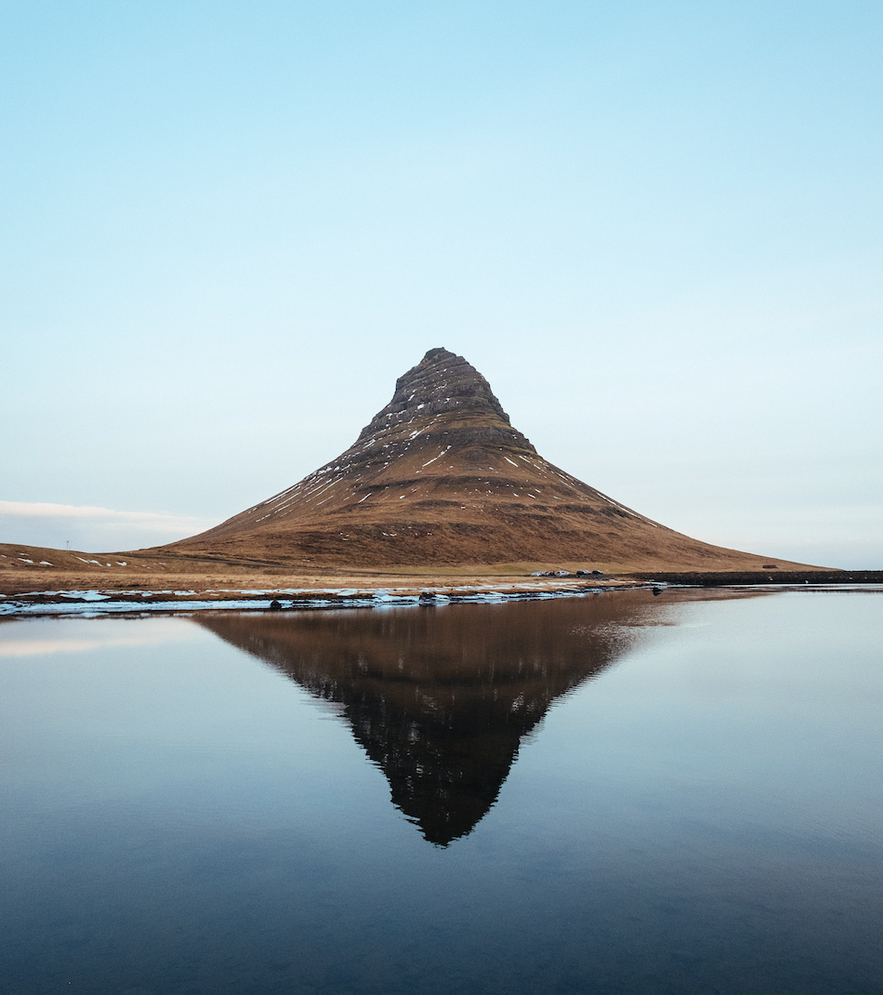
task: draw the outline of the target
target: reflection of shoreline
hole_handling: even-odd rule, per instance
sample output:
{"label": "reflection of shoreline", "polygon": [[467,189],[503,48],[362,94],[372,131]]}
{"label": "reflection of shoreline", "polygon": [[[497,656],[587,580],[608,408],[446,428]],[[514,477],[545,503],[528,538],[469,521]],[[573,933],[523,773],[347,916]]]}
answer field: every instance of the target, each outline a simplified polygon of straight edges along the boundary
{"label": "reflection of shoreline", "polygon": [[194,620],[231,644],[268,663],[318,699],[335,704],[360,745],[389,780],[392,801],[434,844],[443,845],[468,834],[493,805],[525,738],[558,698],[601,673],[659,624],[673,624],[660,616],[659,602],[650,591],[636,591],[622,596],[531,602],[508,605],[453,605],[440,609],[412,609],[384,612],[235,615],[203,615]]}

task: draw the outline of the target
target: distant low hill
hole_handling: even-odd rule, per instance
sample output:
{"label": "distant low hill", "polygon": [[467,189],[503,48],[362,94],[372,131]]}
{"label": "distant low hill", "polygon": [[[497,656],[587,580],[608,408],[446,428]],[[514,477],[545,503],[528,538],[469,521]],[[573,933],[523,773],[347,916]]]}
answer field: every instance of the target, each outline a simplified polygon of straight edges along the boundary
{"label": "distant low hill", "polygon": [[157,555],[280,565],[293,569],[321,567],[450,567],[499,564],[520,565],[550,564],[611,570],[758,571],[772,562],[783,568],[805,566],[711,545],[682,535],[625,506],[546,461],[512,424],[484,377],[462,357],[437,347],[398,380],[392,400],[372,419],[349,449],[293,486],[201,534],[149,551]]}

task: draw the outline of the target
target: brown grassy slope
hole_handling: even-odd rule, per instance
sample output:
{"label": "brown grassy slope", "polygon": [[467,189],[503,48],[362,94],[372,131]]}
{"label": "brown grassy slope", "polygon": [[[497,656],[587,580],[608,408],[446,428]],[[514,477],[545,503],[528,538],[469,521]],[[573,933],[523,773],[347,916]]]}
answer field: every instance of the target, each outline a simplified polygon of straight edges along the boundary
{"label": "brown grassy slope", "polygon": [[185,553],[236,560],[261,560],[282,565],[439,566],[486,564],[516,561],[549,564],[571,563],[604,569],[759,569],[769,558],[709,545],[682,535],[607,500],[538,459],[512,454],[522,465],[512,468],[501,451],[479,451],[478,467],[460,453],[445,460],[434,473],[421,472],[423,457],[439,456],[439,447],[420,448],[389,467],[382,467],[357,481],[339,477],[324,493],[327,507],[319,514],[307,505],[288,516],[265,524],[247,524],[184,541],[163,550],[167,554]]}
{"label": "brown grassy slope", "polygon": [[363,590],[387,589],[412,594],[427,589],[477,589],[490,585],[499,590],[528,586],[535,590],[560,589],[560,579],[524,578],[532,570],[560,567],[578,569],[576,564],[511,563],[491,566],[410,568],[364,568],[315,566],[304,568],[255,563],[236,563],[178,555],[122,554],[98,554],[0,543],[0,595],[97,589],[104,591],[193,591],[197,593],[260,590],[277,593],[288,590],[319,591],[336,588]]}

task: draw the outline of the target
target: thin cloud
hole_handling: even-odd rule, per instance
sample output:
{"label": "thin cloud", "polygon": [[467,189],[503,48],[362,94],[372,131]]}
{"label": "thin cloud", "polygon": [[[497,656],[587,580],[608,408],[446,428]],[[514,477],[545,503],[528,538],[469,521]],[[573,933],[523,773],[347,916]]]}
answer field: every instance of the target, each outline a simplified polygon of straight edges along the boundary
{"label": "thin cloud", "polygon": [[209,528],[215,522],[194,516],[179,516],[154,512],[125,511],[89,506],[76,506],[38,502],[34,503],[5,501],[0,500],[0,516],[11,516],[36,518],[99,519],[109,523],[116,522],[146,530],[154,529],[161,532],[179,531],[183,534],[190,534],[195,530]]}
{"label": "thin cloud", "polygon": [[215,519],[147,511],[125,511],[93,506],[79,506],[42,502],[0,501],[0,542],[14,543],[55,548],[71,547],[81,549],[130,549],[163,544],[201,532],[218,523]]}

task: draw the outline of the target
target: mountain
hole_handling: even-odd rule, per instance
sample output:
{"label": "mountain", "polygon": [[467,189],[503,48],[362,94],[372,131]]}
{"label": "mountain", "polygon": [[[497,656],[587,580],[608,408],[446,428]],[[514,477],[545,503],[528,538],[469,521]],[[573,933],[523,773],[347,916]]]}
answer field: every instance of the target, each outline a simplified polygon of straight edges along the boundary
{"label": "mountain", "polygon": [[437,347],[398,380],[392,399],[369,423],[349,449],[290,488],[200,534],[160,548],[164,553],[287,566],[450,566],[488,564],[555,564],[611,570],[670,569],[693,570],[759,570],[765,558],[710,545],[675,532],[620,503],[544,460],[524,435],[513,427],[486,379],[463,358]]}

